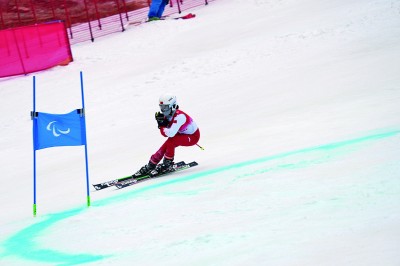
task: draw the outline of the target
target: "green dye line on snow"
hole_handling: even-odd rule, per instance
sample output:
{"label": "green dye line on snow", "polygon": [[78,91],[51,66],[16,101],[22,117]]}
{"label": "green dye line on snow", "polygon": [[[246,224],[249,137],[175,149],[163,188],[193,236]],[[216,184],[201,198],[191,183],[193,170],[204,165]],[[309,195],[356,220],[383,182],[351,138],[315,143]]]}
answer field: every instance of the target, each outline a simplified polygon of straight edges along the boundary
{"label": "green dye line on snow", "polygon": [[61,265],[76,265],[101,260],[107,257],[107,256],[85,254],[67,254],[59,251],[48,249],[42,249],[38,247],[35,241],[36,238],[40,237],[43,232],[56,223],[81,213],[84,209],[78,209],[70,210],[54,214],[48,215],[49,218],[43,221],[34,224],[20,231],[5,241],[3,245],[5,252],[5,256],[9,255],[18,257],[25,260],[32,261],[38,261],[38,262]]}
{"label": "green dye line on snow", "polygon": [[[36,261],[36,262],[61,265],[75,265],[98,261],[111,257],[112,255],[73,254],[68,254],[55,250],[40,248],[35,241],[45,230],[59,222],[77,215],[87,209],[85,208],[80,208],[49,215],[45,220],[29,226],[13,235],[1,244],[4,253],[0,254],[0,258],[10,256],[29,261]],[[328,144],[315,147],[307,148],[265,157],[209,170],[193,174],[180,178],[164,181],[159,183],[133,190],[128,190],[125,192],[109,198],[96,201],[91,205],[99,207],[110,205],[114,203],[127,200],[141,193],[174,184],[184,182],[211,175],[236,169],[280,159],[315,152],[335,153],[339,149],[354,146],[362,143],[375,141],[399,135],[400,131],[391,131],[386,133],[371,135],[355,139]],[[292,169],[297,167],[292,164],[278,166],[277,169]],[[324,158],[318,162],[323,162]]]}

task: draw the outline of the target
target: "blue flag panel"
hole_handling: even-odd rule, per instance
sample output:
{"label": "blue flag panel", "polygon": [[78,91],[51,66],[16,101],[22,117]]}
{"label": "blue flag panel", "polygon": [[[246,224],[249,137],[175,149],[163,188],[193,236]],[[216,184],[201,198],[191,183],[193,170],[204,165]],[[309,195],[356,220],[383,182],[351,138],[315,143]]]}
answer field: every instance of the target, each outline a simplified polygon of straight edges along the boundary
{"label": "blue flag panel", "polygon": [[85,120],[80,110],[75,110],[67,114],[51,114],[39,112],[35,115],[33,123],[34,137],[34,149],[37,150],[53,147],[62,146],[77,146],[86,144]]}

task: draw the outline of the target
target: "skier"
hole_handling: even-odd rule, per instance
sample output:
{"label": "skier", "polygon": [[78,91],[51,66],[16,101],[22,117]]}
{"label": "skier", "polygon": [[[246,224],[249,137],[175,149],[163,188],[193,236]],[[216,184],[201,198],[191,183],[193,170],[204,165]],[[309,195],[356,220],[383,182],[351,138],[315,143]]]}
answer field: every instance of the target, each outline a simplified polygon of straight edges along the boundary
{"label": "skier", "polygon": [[164,11],[165,7],[169,2],[169,0],[152,0],[149,10],[148,15],[148,21],[159,20],[160,20]]}
{"label": "skier", "polygon": [[[148,174],[154,176],[160,173],[164,173],[169,171],[173,171],[175,148],[179,146],[191,146],[196,145],[200,137],[200,132],[198,127],[192,118],[184,112],[180,110],[175,96],[171,94],[164,94],[160,96],[159,101],[160,112],[155,112],[155,118],[161,133],[163,136],[168,138],[156,153],[151,156],[149,162],[132,176],[140,176]],[[158,163],[163,159],[163,163],[158,165]]]}

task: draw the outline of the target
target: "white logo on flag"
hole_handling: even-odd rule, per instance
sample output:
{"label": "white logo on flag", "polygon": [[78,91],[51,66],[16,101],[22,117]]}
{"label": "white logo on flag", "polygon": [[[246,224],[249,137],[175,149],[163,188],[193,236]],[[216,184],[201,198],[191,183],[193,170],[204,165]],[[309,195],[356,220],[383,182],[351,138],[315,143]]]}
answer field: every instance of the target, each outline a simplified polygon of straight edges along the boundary
{"label": "white logo on flag", "polygon": [[62,135],[63,134],[65,135],[70,133],[70,128],[69,128],[66,130],[62,130],[56,127],[55,123],[58,121],[53,121],[49,123],[46,128],[48,131],[52,131],[53,135],[56,137],[58,137]]}

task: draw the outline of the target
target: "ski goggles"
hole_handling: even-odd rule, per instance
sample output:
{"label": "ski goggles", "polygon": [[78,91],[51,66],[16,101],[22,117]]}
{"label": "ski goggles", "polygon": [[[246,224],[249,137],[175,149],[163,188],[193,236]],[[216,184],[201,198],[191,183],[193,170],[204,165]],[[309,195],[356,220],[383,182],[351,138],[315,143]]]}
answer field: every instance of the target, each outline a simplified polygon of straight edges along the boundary
{"label": "ski goggles", "polygon": [[162,104],[158,105],[160,106],[161,113],[162,111],[164,113],[169,111],[170,109],[169,105]]}

